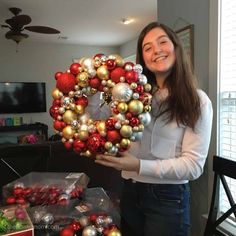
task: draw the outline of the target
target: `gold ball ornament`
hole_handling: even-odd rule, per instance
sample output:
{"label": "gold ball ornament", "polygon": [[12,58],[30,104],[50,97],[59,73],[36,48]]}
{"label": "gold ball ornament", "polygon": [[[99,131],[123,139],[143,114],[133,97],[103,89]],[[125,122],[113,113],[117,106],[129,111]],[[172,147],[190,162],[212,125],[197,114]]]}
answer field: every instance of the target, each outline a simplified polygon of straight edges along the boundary
{"label": "gold ball ornament", "polygon": [[123,125],[120,130],[120,134],[124,137],[127,138],[131,137],[133,130],[132,132],[132,127],[128,125]]}
{"label": "gold ball ornament", "polygon": [[144,85],[144,88],[145,92],[150,92],[152,87],[151,86],[151,85],[147,83],[147,84]]}
{"label": "gold ball ornament", "polygon": [[127,103],[123,102],[122,102],[118,104],[117,109],[120,113],[126,113],[128,109],[128,107]]}
{"label": "gold ball ornament", "polygon": [[112,229],[112,231],[111,229],[107,235],[108,236],[122,236],[121,232],[117,229]]}
{"label": "gold ball ornament", "polygon": [[76,78],[79,86],[83,87],[87,87],[88,85],[88,74],[86,72],[82,72],[78,74]]}
{"label": "gold ball ornament", "polygon": [[107,66],[103,65],[101,66],[97,69],[97,74],[98,78],[100,78],[102,80],[108,80],[109,78],[109,72],[107,68]]}
{"label": "gold ball ornament", "polygon": [[88,130],[80,130],[78,133],[78,138],[83,141],[87,140],[89,136],[89,134]]}
{"label": "gold ball ornament", "polygon": [[73,137],[75,133],[74,129],[69,125],[65,127],[64,127],[62,131],[62,135],[65,139],[69,140],[69,139],[73,138]]}
{"label": "gold ball ornament", "polygon": [[68,124],[69,124],[78,117],[76,115],[74,112],[70,110],[66,110],[62,117],[63,117],[63,121]]}
{"label": "gold ball ornament", "polygon": [[60,92],[60,90],[56,88],[52,91],[52,95],[53,99],[56,99],[54,100],[59,99],[64,95]]}
{"label": "gold ball ornament", "polygon": [[75,113],[80,115],[84,114],[85,110],[85,107],[81,105],[75,105],[74,112],[75,110]]}
{"label": "gold ball ornament", "polygon": [[105,121],[101,121],[97,122],[96,126],[97,130],[100,134],[106,132],[106,126]]}
{"label": "gold ball ornament", "polygon": [[131,102],[130,100],[128,107],[130,112],[134,115],[138,115],[142,113],[143,111],[143,107],[144,107],[142,102],[138,100],[132,100]]}
{"label": "gold ball ornament", "polygon": [[113,144],[111,142],[107,141],[105,144],[105,148],[108,150],[112,148]]}
{"label": "gold ball ornament", "polygon": [[131,144],[131,143],[130,139],[123,138],[120,143],[120,146],[124,148],[128,148]]}

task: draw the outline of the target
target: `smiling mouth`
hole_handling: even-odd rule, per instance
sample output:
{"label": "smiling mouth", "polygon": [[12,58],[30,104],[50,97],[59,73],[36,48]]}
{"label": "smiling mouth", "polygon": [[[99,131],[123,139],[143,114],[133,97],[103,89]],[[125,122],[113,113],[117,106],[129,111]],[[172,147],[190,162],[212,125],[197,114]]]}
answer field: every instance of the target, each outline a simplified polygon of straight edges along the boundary
{"label": "smiling mouth", "polygon": [[160,56],[156,58],[152,61],[157,62],[163,60],[164,60],[168,57],[166,56]]}

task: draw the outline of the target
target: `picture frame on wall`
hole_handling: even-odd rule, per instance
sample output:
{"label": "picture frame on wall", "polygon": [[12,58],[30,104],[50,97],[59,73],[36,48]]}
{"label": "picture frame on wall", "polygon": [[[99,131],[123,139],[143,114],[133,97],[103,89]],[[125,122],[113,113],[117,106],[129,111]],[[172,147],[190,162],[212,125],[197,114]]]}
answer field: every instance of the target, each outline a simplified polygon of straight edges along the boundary
{"label": "picture frame on wall", "polygon": [[189,57],[193,67],[194,67],[194,25],[190,24],[192,25],[189,25],[176,31],[176,32],[178,36],[182,42],[184,49]]}

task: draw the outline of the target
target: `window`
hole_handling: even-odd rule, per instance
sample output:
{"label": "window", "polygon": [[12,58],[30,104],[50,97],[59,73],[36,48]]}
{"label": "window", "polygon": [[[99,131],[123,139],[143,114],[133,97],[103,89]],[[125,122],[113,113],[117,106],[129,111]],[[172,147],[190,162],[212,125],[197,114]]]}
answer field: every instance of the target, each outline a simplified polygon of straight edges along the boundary
{"label": "window", "polygon": [[[218,27],[219,33],[219,64],[219,82],[218,105],[218,120],[219,124],[218,133],[218,151],[220,156],[236,161],[236,13],[236,0],[219,0],[219,23]],[[220,211],[224,212],[229,209],[229,204],[226,196],[223,189],[220,194]],[[232,179],[227,179],[228,183],[234,199],[236,202],[236,181]],[[233,213],[231,217],[234,217]]]}

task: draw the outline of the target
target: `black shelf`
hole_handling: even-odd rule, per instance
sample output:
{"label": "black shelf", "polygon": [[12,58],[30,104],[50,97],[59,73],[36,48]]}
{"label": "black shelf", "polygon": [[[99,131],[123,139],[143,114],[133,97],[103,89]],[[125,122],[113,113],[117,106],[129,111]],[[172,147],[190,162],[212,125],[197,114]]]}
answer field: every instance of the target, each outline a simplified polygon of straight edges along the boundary
{"label": "black shelf", "polygon": [[15,126],[0,126],[0,132],[4,132],[21,131],[26,131],[30,130],[39,131],[44,135],[45,135],[47,141],[48,137],[48,126],[44,124],[38,123],[34,123],[36,124],[26,124]]}

